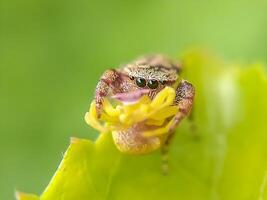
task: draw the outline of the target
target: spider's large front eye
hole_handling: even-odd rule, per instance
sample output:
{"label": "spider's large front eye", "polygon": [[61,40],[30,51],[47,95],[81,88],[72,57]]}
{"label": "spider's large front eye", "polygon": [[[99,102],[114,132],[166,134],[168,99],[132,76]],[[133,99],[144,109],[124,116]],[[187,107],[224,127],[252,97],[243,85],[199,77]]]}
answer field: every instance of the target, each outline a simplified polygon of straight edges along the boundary
{"label": "spider's large front eye", "polygon": [[147,86],[148,84],[148,87],[152,89],[156,89],[158,86],[158,81],[156,80],[149,80]]}
{"label": "spider's large front eye", "polygon": [[142,78],[137,78],[136,81],[137,86],[140,87],[145,87],[146,85],[146,80]]}

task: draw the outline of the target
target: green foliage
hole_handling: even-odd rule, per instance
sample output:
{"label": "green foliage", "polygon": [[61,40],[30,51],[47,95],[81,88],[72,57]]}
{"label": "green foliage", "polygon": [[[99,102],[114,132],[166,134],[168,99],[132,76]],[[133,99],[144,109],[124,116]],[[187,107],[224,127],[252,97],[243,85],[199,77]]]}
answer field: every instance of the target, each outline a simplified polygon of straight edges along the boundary
{"label": "green foliage", "polygon": [[[73,138],[60,166],[46,189],[40,197],[41,200],[54,200],[59,199],[70,200],[79,199],[83,200],[118,199],[139,199],[190,199],[194,200],[221,199],[267,199],[267,190],[266,186],[267,176],[267,127],[266,123],[267,109],[267,79],[261,64],[254,64],[245,68],[234,65],[230,65],[205,53],[189,52],[184,55],[184,70],[183,77],[192,82],[196,88],[196,98],[194,110],[194,122],[196,126],[196,131],[192,132],[189,121],[185,120],[177,130],[176,136],[170,150],[170,171],[168,176],[162,175],[160,168],[160,155],[159,151],[143,156],[131,156],[120,153],[113,144],[110,134],[101,135],[95,143],[88,140]],[[18,194],[18,199],[23,200],[35,199],[35,197],[23,197]]]}

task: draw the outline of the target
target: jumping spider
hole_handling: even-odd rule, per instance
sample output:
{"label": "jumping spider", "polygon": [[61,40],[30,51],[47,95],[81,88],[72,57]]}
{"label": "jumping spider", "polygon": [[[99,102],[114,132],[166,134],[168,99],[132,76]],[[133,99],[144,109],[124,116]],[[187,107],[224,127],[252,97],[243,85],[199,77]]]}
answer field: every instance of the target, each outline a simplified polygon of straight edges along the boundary
{"label": "jumping spider", "polygon": [[176,90],[176,96],[173,104],[178,105],[179,109],[174,118],[174,121],[169,132],[161,137],[144,137],[140,133],[145,130],[150,130],[154,128],[144,123],[139,123],[124,131],[119,131],[115,134],[113,136],[114,141],[119,150],[126,153],[137,154],[141,154],[150,152],[161,147],[163,152],[166,153],[170,140],[174,134],[175,129],[181,121],[184,118],[189,114],[193,104],[195,92],[193,85],[185,80],[180,79],[178,74],[181,68],[179,64],[176,64],[169,59],[161,55],[153,55],[151,56],[143,57],[136,60],[117,69],[112,69],[105,71],[97,85],[95,95],[96,109],[99,118],[101,115],[104,97],[114,97],[125,103],[134,102],[138,100],[141,96],[146,94],[152,99],[163,89],[167,86],[172,87]]}

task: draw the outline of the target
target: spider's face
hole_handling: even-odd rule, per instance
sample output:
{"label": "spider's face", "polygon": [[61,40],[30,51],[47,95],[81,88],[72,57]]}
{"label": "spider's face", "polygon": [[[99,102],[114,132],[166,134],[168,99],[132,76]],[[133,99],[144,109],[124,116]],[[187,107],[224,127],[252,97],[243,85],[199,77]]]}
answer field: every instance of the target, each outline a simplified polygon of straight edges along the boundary
{"label": "spider's face", "polygon": [[146,94],[152,99],[163,89],[167,86],[171,86],[177,81],[178,75],[176,70],[160,66],[154,67],[156,66],[141,65],[137,65],[129,64],[120,70],[124,77],[120,84],[122,93],[116,95],[114,96],[122,101],[127,102],[133,102],[138,100],[142,96]]}
{"label": "spider's face", "polygon": [[124,72],[132,83],[134,83],[139,89],[160,90],[162,90],[165,86],[170,85],[172,85],[178,78],[178,76],[177,69],[164,67],[165,66],[155,66],[143,65],[129,64],[122,69],[122,72]]}

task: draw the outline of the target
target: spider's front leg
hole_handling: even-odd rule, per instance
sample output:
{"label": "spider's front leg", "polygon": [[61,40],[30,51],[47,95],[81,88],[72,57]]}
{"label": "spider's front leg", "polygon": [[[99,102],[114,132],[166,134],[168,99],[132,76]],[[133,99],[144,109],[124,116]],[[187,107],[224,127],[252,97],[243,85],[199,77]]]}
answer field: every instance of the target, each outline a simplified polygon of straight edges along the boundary
{"label": "spider's front leg", "polygon": [[162,154],[162,170],[165,175],[168,173],[168,156],[169,146],[174,135],[175,131],[175,129],[179,124],[182,120],[184,118],[189,115],[192,108],[195,94],[195,90],[192,84],[184,80],[182,80],[178,86],[176,90],[176,96],[174,101],[174,105],[178,105],[179,109],[179,111],[175,116],[167,137],[163,145],[161,150]]}
{"label": "spider's front leg", "polygon": [[195,94],[195,90],[192,84],[184,80],[182,80],[178,86],[176,90],[176,96],[174,102],[175,105],[178,105],[179,109],[179,112],[175,115],[173,124],[172,125],[170,129],[170,130],[172,133],[182,120],[184,118],[189,115],[192,108]]}
{"label": "spider's front leg", "polygon": [[114,94],[120,91],[120,86],[121,78],[120,73],[113,69],[109,69],[111,70],[106,70],[102,76],[101,77],[97,85],[95,93],[95,100],[97,113],[98,119],[101,115],[103,104],[104,98],[110,95],[110,94]]}

